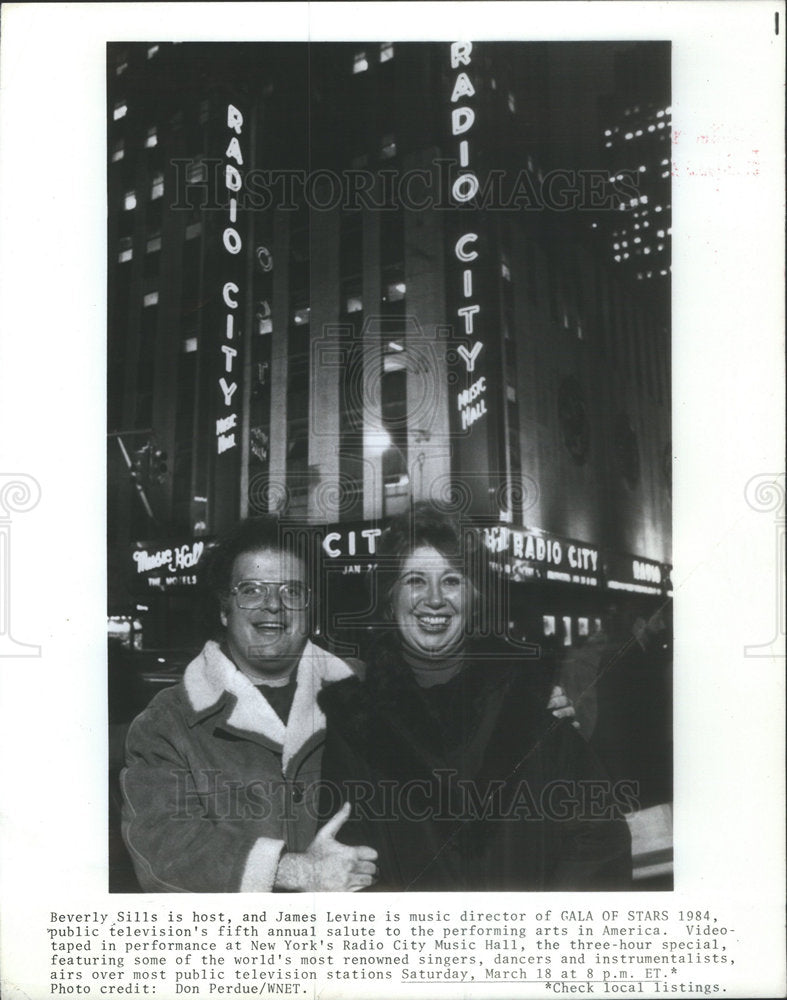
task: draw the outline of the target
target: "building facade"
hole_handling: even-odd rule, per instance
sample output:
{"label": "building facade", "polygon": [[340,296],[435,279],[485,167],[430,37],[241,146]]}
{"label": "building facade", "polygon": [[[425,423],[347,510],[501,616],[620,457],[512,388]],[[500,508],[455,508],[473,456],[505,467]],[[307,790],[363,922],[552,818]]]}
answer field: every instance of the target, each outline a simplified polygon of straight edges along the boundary
{"label": "building facade", "polygon": [[[587,640],[623,593],[648,613],[670,594],[671,545],[669,284],[631,280],[609,249],[614,226],[635,226],[630,201],[643,198],[639,179],[664,173],[665,142],[636,151],[647,170],[634,172],[605,132],[611,111],[627,101],[621,62],[637,57],[636,45],[372,42],[365,44],[112,44],[108,53],[108,349],[110,610],[116,628],[150,648],[173,649],[192,641],[197,570],[211,539],[243,515],[277,511],[293,524],[310,526],[332,575],[324,582],[323,625],[339,643],[354,632],[335,625],[364,603],[361,580],[374,563],[375,541],[389,516],[429,499],[472,519],[485,533],[501,574],[511,581],[510,627],[519,635],[571,645]],[[641,80],[642,108],[668,109],[668,47],[639,45],[659,70]],[[668,231],[664,231],[659,269],[668,261]]]}

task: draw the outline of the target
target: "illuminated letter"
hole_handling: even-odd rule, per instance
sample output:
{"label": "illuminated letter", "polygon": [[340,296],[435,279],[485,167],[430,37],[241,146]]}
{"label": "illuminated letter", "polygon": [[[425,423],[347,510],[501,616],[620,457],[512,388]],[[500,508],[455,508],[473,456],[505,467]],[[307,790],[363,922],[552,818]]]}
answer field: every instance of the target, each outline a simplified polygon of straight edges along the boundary
{"label": "illuminated letter", "polygon": [[472,297],[472,269],[465,269],[463,272],[463,289],[464,297]]}
{"label": "illuminated letter", "polygon": [[230,104],[227,111],[227,126],[232,129],[238,134],[241,133],[243,122],[243,117],[241,113],[234,105]]}
{"label": "illuminated letter", "polygon": [[227,339],[233,339],[234,335],[234,315],[230,313],[226,317],[226,323],[225,334]]}
{"label": "illuminated letter", "polygon": [[331,543],[335,541],[341,541],[341,534],[337,532],[331,532],[324,537],[323,544],[323,549],[330,557],[334,558],[340,555],[342,550],[331,548]]}
{"label": "illuminated letter", "polygon": [[[465,322],[465,334],[473,334],[473,316],[480,311],[480,306],[476,304],[470,306],[462,307],[457,310],[458,314],[464,318]],[[460,346],[459,350],[460,352],[464,349]],[[467,370],[471,371],[474,369],[470,368]]]}
{"label": "illuminated letter", "polygon": [[237,300],[232,298],[231,295],[239,293],[239,286],[233,282],[226,282],[223,288],[223,302],[230,308],[237,308],[238,304]]}
{"label": "illuminated letter", "polygon": [[238,192],[241,187],[241,177],[239,171],[231,164],[227,164],[225,168],[225,184],[228,190]]}
{"label": "illuminated letter", "polygon": [[460,72],[457,77],[451,97],[451,102],[454,103],[461,97],[466,96],[474,96],[475,92],[474,88],[469,78],[464,72]]}
{"label": "illuminated letter", "polygon": [[465,262],[471,262],[478,258],[478,252],[474,250],[469,252],[465,251],[465,245],[470,242],[475,242],[478,238],[477,234],[473,233],[468,233],[459,238],[455,246],[455,254],[458,259]]}
{"label": "illuminated letter", "polygon": [[453,42],[451,45],[451,68],[455,69],[462,65],[470,65],[470,55],[473,46],[471,42]]}
{"label": "illuminated letter", "polygon": [[241,150],[237,137],[233,136],[230,141],[225,154],[227,158],[233,159],[240,165],[244,164]]}
{"label": "illuminated letter", "polygon": [[382,534],[382,529],[378,528],[366,529],[361,531],[361,536],[368,540],[368,551],[370,555],[374,555],[376,552],[376,538]]}
{"label": "illuminated letter", "polygon": [[232,228],[228,228],[224,230],[223,237],[223,242],[226,249],[233,254],[238,254],[242,247],[242,241],[240,236],[236,230]]}
{"label": "illuminated letter", "polygon": [[462,106],[452,110],[452,134],[456,136],[468,131],[474,123],[475,117],[474,111],[471,107]]}
{"label": "illuminated letter", "polygon": [[459,202],[467,202],[475,196],[479,187],[479,183],[477,177],[473,174],[467,173],[459,176],[455,181],[452,188],[452,193],[455,200]]}
{"label": "illuminated letter", "polygon": [[460,345],[457,349],[458,354],[462,357],[466,364],[467,371],[471,374],[474,370],[476,359],[482,348],[483,344],[477,341],[473,346],[473,347],[469,352],[464,345]]}
{"label": "illuminated letter", "polygon": [[225,371],[228,373],[232,371],[232,359],[238,354],[237,350],[226,345],[222,345],[221,349],[225,354]]}
{"label": "illuminated letter", "polygon": [[237,389],[237,383],[233,382],[230,386],[223,377],[219,380],[219,384],[224,397],[225,405],[229,406],[231,403],[232,397]]}

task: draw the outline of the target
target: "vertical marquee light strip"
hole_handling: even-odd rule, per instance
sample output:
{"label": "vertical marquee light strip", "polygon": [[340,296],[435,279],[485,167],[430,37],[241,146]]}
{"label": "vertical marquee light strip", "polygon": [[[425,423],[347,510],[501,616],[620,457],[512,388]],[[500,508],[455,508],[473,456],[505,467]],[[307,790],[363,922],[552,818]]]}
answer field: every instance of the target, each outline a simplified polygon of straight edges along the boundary
{"label": "vertical marquee light strip", "polygon": [[469,514],[488,516],[496,511],[500,471],[498,436],[500,386],[496,384],[494,359],[500,355],[494,340],[499,324],[495,321],[494,266],[483,210],[475,202],[480,190],[478,140],[481,112],[474,69],[474,45],[470,42],[452,42],[449,48],[450,65],[448,103],[452,169],[448,183],[447,202],[451,207],[447,229],[447,293],[448,323],[452,333],[448,349],[450,421],[452,442],[452,480],[458,500]]}
{"label": "vertical marquee light strip", "polygon": [[214,391],[214,499],[212,515],[213,528],[221,530],[235,521],[240,514],[241,440],[240,410],[243,396],[241,384],[243,366],[240,340],[243,332],[239,321],[243,315],[244,291],[242,287],[244,279],[243,241],[239,219],[239,207],[242,195],[245,142],[245,120],[242,111],[234,104],[228,102],[220,139],[223,165],[220,204],[226,197],[226,216],[223,220],[218,249],[218,281],[221,307]]}

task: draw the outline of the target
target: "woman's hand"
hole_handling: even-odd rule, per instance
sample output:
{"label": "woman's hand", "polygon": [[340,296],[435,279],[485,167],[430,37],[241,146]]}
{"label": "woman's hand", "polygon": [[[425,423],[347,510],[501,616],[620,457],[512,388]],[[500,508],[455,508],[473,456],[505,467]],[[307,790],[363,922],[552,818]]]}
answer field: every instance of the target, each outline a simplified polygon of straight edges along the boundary
{"label": "woman's hand", "polygon": [[569,699],[564,690],[560,685],[555,685],[551,692],[547,707],[556,718],[563,718],[570,719],[574,727],[578,729],[580,725],[579,721],[575,718],[576,714],[572,701]]}
{"label": "woman's hand", "polygon": [[346,802],[342,807],[316,835],[305,852],[284,854],[280,860],[276,875],[275,887],[289,891],[357,891],[373,884],[375,880],[377,853],[374,849],[365,846],[351,847],[340,843],[334,838],[350,814],[350,805]]}

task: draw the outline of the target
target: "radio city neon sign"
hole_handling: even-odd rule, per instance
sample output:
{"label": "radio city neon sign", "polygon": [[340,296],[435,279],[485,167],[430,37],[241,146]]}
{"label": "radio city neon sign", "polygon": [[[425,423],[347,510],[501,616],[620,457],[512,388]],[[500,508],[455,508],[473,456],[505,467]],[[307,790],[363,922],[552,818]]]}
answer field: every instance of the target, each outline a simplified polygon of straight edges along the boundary
{"label": "radio city neon sign", "polygon": [[[232,411],[216,418],[216,441],[217,453],[221,454],[237,446],[235,431],[238,419],[237,411],[233,409],[233,398],[239,386],[235,378],[235,367],[238,351],[232,343],[235,339],[235,316],[238,305],[239,286],[232,280],[224,284],[222,291],[222,300],[226,310],[224,340],[221,347],[223,373],[218,382],[224,406]],[[227,128],[232,132],[225,154],[226,160],[224,178],[226,191],[230,194],[228,225],[223,229],[222,240],[225,252],[236,257],[242,249],[242,239],[236,227],[238,206],[236,195],[241,188],[242,177],[238,167],[242,166],[244,161],[239,139],[243,128],[243,115],[233,104],[227,106]]]}
{"label": "radio city neon sign", "polygon": [[[450,99],[453,106],[451,113],[452,136],[459,137],[458,150],[459,165],[462,171],[452,183],[452,197],[459,205],[469,202],[478,191],[479,182],[471,166],[470,133],[475,123],[475,111],[471,105],[457,102],[475,96],[475,89],[469,76],[462,68],[471,66],[472,42],[452,42],[450,48],[451,69],[459,71],[455,78]],[[454,245],[454,255],[460,266],[462,297],[467,300],[474,299],[474,271],[472,266],[480,256],[475,246],[479,235],[474,232],[464,232]],[[486,378],[479,377],[467,388],[457,394],[456,402],[460,417],[462,430],[466,430],[487,413],[484,395],[486,391]],[[457,315],[463,323],[464,334],[469,338],[476,333],[476,318],[481,310],[480,304],[469,301],[457,309]],[[483,341],[474,340],[471,347],[460,345],[456,352],[464,363],[468,374],[475,373],[476,363],[484,347]]]}

